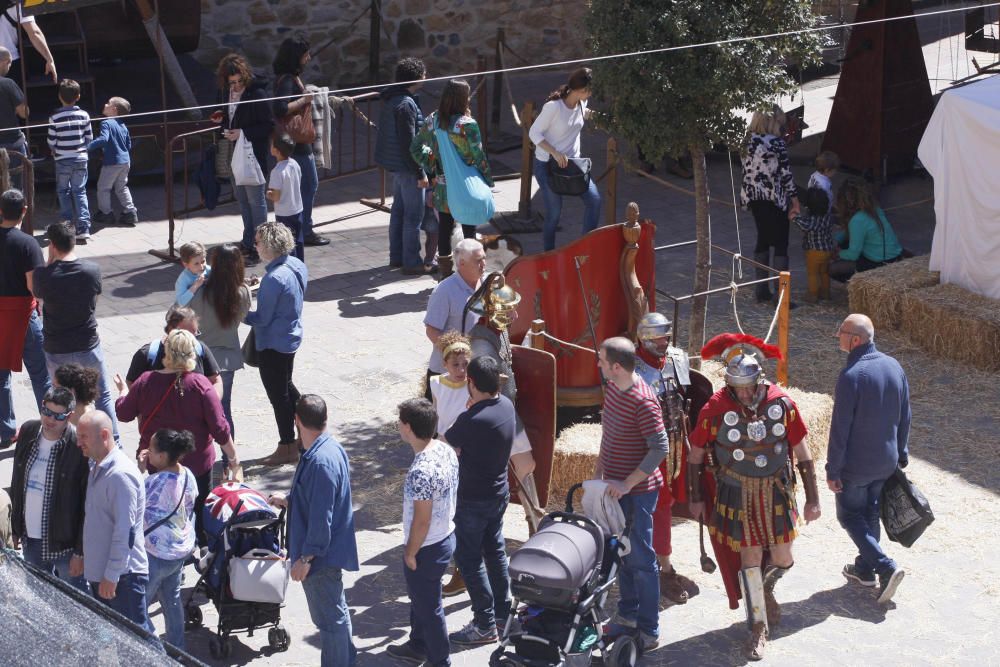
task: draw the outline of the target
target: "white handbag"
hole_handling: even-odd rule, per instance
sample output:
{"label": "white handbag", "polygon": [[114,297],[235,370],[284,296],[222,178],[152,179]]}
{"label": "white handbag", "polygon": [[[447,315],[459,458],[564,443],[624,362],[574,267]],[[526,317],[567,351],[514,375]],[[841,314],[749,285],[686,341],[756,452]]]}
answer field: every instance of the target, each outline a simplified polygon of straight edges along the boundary
{"label": "white handbag", "polygon": [[246,139],[245,133],[241,131],[233,151],[231,165],[233,179],[237,186],[259,186],[264,184],[265,180],[260,166],[254,154],[251,142]]}
{"label": "white handbag", "polygon": [[291,564],[286,558],[265,549],[254,549],[243,556],[230,559],[229,566],[229,580],[232,596],[235,600],[253,602],[272,603],[283,604],[290,576]]}

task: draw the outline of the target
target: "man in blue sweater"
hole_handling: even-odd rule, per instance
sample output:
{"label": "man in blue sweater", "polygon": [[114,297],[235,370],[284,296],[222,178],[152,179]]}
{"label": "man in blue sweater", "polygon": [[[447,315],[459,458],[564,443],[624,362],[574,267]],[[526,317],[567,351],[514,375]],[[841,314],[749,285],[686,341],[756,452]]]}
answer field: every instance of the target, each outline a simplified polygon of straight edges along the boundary
{"label": "man in blue sweater", "polygon": [[321,635],[321,667],[349,667],[355,664],[357,652],[352,640],[352,627],[343,587],[342,570],[357,571],[359,567],[353,517],[348,456],[342,446],[326,431],[327,407],[322,398],[314,393],[300,396],[296,405],[295,419],[304,452],[301,456],[287,497],[276,493],[269,500],[274,506],[287,507],[289,520],[288,539],[289,558],[292,562],[291,579],[302,583],[311,617]]}
{"label": "man in blue sweater", "polygon": [[879,501],[883,485],[898,467],[905,468],[908,463],[907,443],[911,417],[908,384],[905,372],[895,359],[878,351],[874,344],[874,328],[870,319],[862,314],[850,314],[835,332],[841,350],[848,353],[847,362],[837,381],[826,465],[828,487],[835,493],[838,519],[860,551],[854,563],[844,566],[843,574],[846,578],[867,587],[875,587],[878,574],[880,605],[890,601],[905,573],[880,547]]}

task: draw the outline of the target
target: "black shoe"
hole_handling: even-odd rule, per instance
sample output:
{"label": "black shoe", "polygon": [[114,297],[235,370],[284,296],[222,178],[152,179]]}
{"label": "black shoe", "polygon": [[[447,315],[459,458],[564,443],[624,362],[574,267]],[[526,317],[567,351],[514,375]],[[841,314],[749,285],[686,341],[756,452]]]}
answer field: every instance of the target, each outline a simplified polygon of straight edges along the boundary
{"label": "black shoe", "polygon": [[0,442],[0,450],[6,449],[10,447],[14,444],[13,438],[3,438]]}
{"label": "black shoe", "polygon": [[412,267],[403,267],[401,273],[405,275],[412,276],[428,275],[434,272],[424,265],[420,264]]}
{"label": "black shoe", "polygon": [[91,214],[91,222],[97,224],[108,225],[116,223],[113,213],[105,213],[100,211]]}
{"label": "black shoe", "polygon": [[865,587],[874,587],[876,584],[876,576],[874,572],[863,573],[855,564],[849,564],[844,566],[842,573],[845,578],[849,580],[857,583]]}
{"label": "black shoe", "polygon": [[387,654],[402,661],[412,664],[421,665],[427,660],[427,656],[413,649],[408,641],[400,644],[389,645],[386,650]]}
{"label": "black shoe", "polygon": [[403,266],[402,262],[398,261],[390,261],[389,264],[389,268],[391,269],[400,268]]}
{"label": "black shoe", "polygon": [[124,211],[120,216],[117,224],[128,227],[134,227],[138,221],[137,211]]}
{"label": "black shoe", "polygon": [[330,244],[330,239],[314,234],[309,236],[304,239],[304,245],[313,247],[318,246],[324,246]]}
{"label": "black shoe", "polygon": [[897,568],[890,572],[883,574],[879,573],[880,591],[878,599],[878,604],[887,604],[892,598],[905,575],[905,573],[901,568]]}

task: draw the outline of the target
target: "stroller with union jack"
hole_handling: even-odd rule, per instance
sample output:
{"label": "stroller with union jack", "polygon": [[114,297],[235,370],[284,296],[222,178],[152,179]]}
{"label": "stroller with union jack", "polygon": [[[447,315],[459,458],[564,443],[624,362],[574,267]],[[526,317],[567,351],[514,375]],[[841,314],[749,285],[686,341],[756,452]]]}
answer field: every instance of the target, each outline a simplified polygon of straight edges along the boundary
{"label": "stroller with union jack", "polygon": [[290,643],[289,633],[280,624],[280,613],[289,579],[290,567],[284,546],[285,511],[278,512],[261,493],[240,482],[226,482],[214,488],[207,497],[203,511],[204,528],[208,538],[208,552],[195,564],[200,576],[185,605],[186,627],[192,629],[203,625],[203,615],[193,598],[200,591],[214,604],[219,617],[217,632],[210,637],[209,646],[212,657],[216,659],[228,657],[232,649],[230,635],[244,630],[252,637],[255,630],[268,627],[268,644],[274,651],[286,651]]}

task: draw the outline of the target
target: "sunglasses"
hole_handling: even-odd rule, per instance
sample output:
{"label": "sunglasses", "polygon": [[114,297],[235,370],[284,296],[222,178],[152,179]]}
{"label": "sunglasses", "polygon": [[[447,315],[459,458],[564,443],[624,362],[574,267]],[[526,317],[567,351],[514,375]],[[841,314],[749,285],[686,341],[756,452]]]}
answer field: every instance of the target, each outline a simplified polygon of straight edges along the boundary
{"label": "sunglasses", "polygon": [[61,413],[56,412],[50,409],[43,405],[39,408],[42,415],[49,417],[61,422],[67,420],[70,416],[71,413],[69,411]]}

